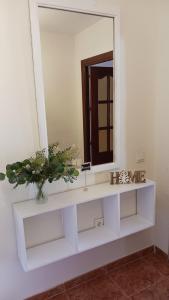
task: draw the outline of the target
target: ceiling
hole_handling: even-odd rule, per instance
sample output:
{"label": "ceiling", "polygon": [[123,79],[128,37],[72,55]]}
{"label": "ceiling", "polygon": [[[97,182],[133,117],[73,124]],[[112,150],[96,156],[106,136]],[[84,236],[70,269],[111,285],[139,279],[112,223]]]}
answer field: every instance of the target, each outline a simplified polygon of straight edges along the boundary
{"label": "ceiling", "polygon": [[55,32],[60,33],[71,34],[73,35],[79,33],[94,24],[103,19],[103,17],[78,13],[59,10],[55,9],[44,8],[38,7],[39,15],[40,28],[42,31]]}

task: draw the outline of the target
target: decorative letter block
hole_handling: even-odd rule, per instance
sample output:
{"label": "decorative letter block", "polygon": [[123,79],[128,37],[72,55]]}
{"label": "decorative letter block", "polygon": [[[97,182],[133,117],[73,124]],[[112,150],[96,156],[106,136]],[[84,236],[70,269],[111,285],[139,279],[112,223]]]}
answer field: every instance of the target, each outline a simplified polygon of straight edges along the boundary
{"label": "decorative letter block", "polygon": [[119,184],[136,183],[144,183],[146,182],[145,175],[146,172],[144,170],[134,171],[129,170],[131,171],[121,170],[123,171],[119,171],[111,172],[111,179],[110,183],[113,184]]}

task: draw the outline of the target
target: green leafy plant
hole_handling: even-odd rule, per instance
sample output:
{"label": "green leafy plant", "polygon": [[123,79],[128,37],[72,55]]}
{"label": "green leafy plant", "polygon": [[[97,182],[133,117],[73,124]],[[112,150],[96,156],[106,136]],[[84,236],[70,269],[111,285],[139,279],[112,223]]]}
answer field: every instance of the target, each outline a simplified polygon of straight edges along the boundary
{"label": "green leafy plant", "polygon": [[57,180],[62,179],[66,182],[70,182],[72,183],[76,180],[79,173],[77,169],[73,166],[72,162],[77,156],[77,149],[73,146],[60,151],[59,144],[53,144],[48,147],[48,156],[46,153],[45,148],[41,151],[36,152],[34,156],[28,159],[26,159],[20,162],[16,162],[12,164],[8,164],[6,167],[6,173],[0,173],[0,180],[5,180],[6,176],[10,184],[14,184],[14,188],[16,188],[20,185],[24,185],[24,184],[28,185],[32,183],[36,184],[38,192],[36,198],[39,199],[44,197],[43,192],[43,187],[46,181],[50,183]]}
{"label": "green leafy plant", "polygon": [[5,179],[5,174],[4,173],[0,173],[0,179],[1,181]]}

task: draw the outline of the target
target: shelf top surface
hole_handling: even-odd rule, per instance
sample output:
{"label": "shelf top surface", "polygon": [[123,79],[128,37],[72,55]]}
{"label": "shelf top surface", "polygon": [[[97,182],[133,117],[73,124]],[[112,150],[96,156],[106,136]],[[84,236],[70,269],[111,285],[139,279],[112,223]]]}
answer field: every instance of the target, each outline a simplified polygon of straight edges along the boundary
{"label": "shelf top surface", "polygon": [[121,193],[130,191],[145,188],[156,184],[148,179],[146,183],[130,184],[124,184],[112,185],[108,182],[89,186],[87,191],[84,191],[84,187],[67,191],[56,194],[50,195],[48,197],[48,201],[43,204],[39,204],[33,199],[15,203],[13,204],[16,214],[22,219],[35,216],[41,214],[56,210],[87,202],[94,200],[103,198],[115,195],[119,195]]}

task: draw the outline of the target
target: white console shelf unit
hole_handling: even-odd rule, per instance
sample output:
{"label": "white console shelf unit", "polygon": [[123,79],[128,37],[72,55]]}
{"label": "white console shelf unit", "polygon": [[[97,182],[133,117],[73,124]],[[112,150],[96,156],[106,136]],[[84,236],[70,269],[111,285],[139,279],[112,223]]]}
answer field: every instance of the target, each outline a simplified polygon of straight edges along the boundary
{"label": "white console shelf unit", "polygon": [[[155,222],[155,183],[149,180],[145,183],[117,185],[112,185],[105,183],[89,186],[87,192],[80,188],[48,196],[48,202],[41,204],[37,204],[35,200],[30,200],[19,202],[13,204],[16,227],[16,231],[18,251],[19,258],[24,270],[29,271],[46,265],[93,248],[116,240],[138,232],[154,226]],[[29,245],[26,234],[25,225],[39,217],[51,214],[57,211],[56,218],[61,211],[62,218],[60,222],[63,227],[63,234],[58,238],[44,241],[40,243]],[[121,197],[125,198],[125,193],[128,193],[135,190],[136,198],[136,210],[134,214],[126,217],[121,217],[120,211],[121,201]],[[87,205],[89,210],[97,204],[101,206],[101,211],[104,222],[101,227],[91,226],[88,227],[85,223],[89,216],[84,207]],[[80,227],[80,222],[83,215],[83,231]],[[39,226],[43,233],[43,223]],[[34,236],[34,230],[28,234]]]}

